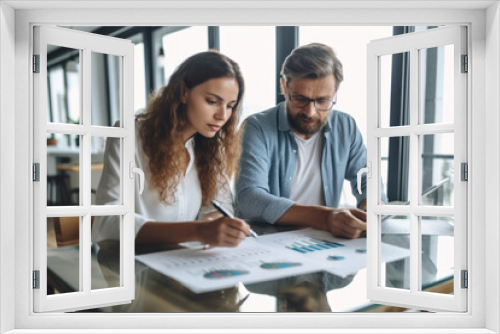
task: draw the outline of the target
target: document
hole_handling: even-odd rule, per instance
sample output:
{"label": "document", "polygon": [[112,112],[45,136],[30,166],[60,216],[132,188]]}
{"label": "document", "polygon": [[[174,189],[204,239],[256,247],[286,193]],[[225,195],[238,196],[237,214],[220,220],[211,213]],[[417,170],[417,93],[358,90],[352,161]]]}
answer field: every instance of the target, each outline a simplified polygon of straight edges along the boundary
{"label": "document", "polygon": [[259,243],[252,238],[248,238],[235,248],[214,248],[206,250],[201,249],[187,249],[158,252],[136,256],[137,260],[165,275],[174,278],[196,293],[200,293],[232,287],[241,282],[249,284],[296,275],[321,271],[321,264],[302,258],[297,258],[291,255],[283,253]]}
{"label": "document", "polygon": [[[366,238],[352,239],[342,239],[333,237],[329,232],[307,228],[302,230],[272,234],[259,238],[260,242],[273,248],[278,251],[284,251],[289,254],[293,254],[294,258],[306,258],[310,261],[314,261],[321,264],[322,270],[343,277],[354,274],[361,269],[366,268]],[[390,262],[410,256],[410,250],[388,244],[382,243],[381,248],[381,256],[382,262]]]}
{"label": "document", "polygon": [[[264,235],[256,239],[248,238],[235,248],[187,249],[150,253],[136,256],[137,260],[165,275],[177,280],[196,293],[202,293],[232,287],[240,282],[250,284],[321,271],[325,271],[344,277],[366,267],[366,239],[341,239],[332,237],[329,232],[310,229]],[[382,244],[382,262],[389,262],[409,256],[409,250],[386,244]]]}

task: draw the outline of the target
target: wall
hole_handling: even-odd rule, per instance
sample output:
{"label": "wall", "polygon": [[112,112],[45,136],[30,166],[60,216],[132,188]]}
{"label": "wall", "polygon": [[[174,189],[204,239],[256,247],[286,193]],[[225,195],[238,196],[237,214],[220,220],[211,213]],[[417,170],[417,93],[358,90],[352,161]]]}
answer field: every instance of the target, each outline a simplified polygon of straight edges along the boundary
{"label": "wall", "polygon": [[[500,184],[499,165],[500,161],[499,157],[500,137],[499,133],[500,123],[500,118],[499,114],[500,106],[499,88],[500,68],[500,5],[497,3],[488,8],[486,19],[486,67],[488,75],[486,75],[486,117],[487,121],[486,126],[486,136],[487,140],[485,144],[486,159],[485,168],[485,174],[487,178],[486,189],[487,196],[486,199],[486,218],[495,223],[487,224],[486,235],[486,248],[490,254],[495,254],[497,255],[488,257],[488,262],[486,266],[486,277],[495,277],[492,275],[499,275],[500,263],[499,257],[500,251],[498,240],[500,233],[499,223],[500,219],[499,194]],[[487,305],[496,305],[486,309],[486,327],[496,332],[500,332],[500,323],[498,303],[491,302],[500,300],[500,286],[498,282],[486,281],[489,283],[486,287],[486,297]]]}
{"label": "wall", "polygon": [[[20,188],[16,193],[16,236],[17,246],[15,254],[19,261],[15,271],[21,279],[17,280],[16,326],[34,325],[34,320],[28,317],[26,310],[31,307],[29,295],[33,292],[25,288],[29,280],[31,264],[25,263],[32,240],[27,240],[26,236],[30,236],[30,201],[25,197],[29,192],[31,182],[28,176],[30,172],[29,159],[30,107],[25,95],[29,87],[28,70],[29,38],[30,34],[27,22],[39,22],[46,23],[63,21],[84,24],[90,22],[100,24],[99,20],[106,20],[111,24],[125,21],[135,25],[146,21],[150,24],[163,24],[167,22],[174,24],[186,23],[187,14],[181,15],[183,10],[156,11],[146,17],[144,11],[137,10],[124,12],[102,10],[97,16],[95,11],[78,10],[72,11],[62,10],[26,11],[16,16],[16,50],[18,66],[16,68],[17,79],[16,100],[16,145],[19,149],[15,157],[17,161],[17,169],[16,186]],[[475,170],[471,171],[475,181],[473,198],[476,205],[473,220],[476,225],[472,237],[475,241],[473,252],[481,254],[478,250],[484,250],[483,241],[485,216],[484,194],[486,185],[484,181],[485,148],[498,150],[499,137],[488,138],[488,147],[486,147],[484,130],[487,122],[489,135],[494,134],[498,131],[498,109],[499,105],[498,97],[492,100],[493,91],[498,92],[498,51],[492,55],[488,55],[489,64],[497,62],[493,68],[494,74],[488,79],[494,85],[490,87],[487,104],[489,116],[497,117],[493,122],[485,120],[485,95],[478,93],[485,91],[484,72],[484,65],[474,67],[473,87],[477,98],[473,101],[475,121],[472,128],[475,150],[473,157],[478,158]],[[340,25],[345,22],[394,21],[396,16],[391,11],[375,10],[366,11],[362,16],[345,11],[313,11],[304,10],[299,13],[282,10],[257,11],[253,10],[237,11],[229,13],[219,10],[193,12],[189,9],[189,20],[201,24],[226,22],[228,17],[234,22],[245,23],[258,15],[262,18],[262,25],[272,22],[283,25],[301,22],[305,17],[320,23],[337,18]],[[222,321],[226,321],[235,328],[243,326],[253,327],[259,318],[238,316],[224,318],[218,315],[211,315],[200,321],[199,317],[186,317],[182,319],[177,315],[169,315],[167,322],[171,327],[178,328],[184,325],[220,328]],[[402,315],[397,322],[388,322],[386,317],[379,315],[368,323],[359,322],[356,318],[341,315],[335,319],[335,326],[339,327],[351,325],[360,328],[366,328],[374,323],[376,327],[392,327],[401,326],[411,317]],[[473,35],[484,36],[477,31],[484,29],[483,10],[457,14],[447,10],[448,15],[457,21],[466,23],[472,20],[475,26]],[[498,159],[494,159],[492,167],[487,171],[493,171],[494,182],[488,182],[488,192],[496,195],[487,202],[497,207],[499,202],[498,193]],[[267,322],[261,325],[270,327],[279,325],[279,320],[286,321],[298,328],[305,326],[303,317],[291,318],[276,314],[274,325]],[[498,9],[489,10],[489,23],[496,31],[491,46],[498,49]],[[411,13],[417,13],[423,22],[441,21],[443,17],[438,9],[434,13],[412,10]],[[473,301],[473,309],[476,315],[484,312],[485,301],[481,298],[484,294],[476,292]],[[483,65],[484,55],[481,50],[483,41],[478,38],[475,42],[475,50],[479,50],[481,58],[476,52],[472,61]],[[316,316],[315,321],[316,328],[329,328],[332,324],[332,318]],[[132,317],[117,317],[114,324],[129,328],[134,328],[132,322],[137,320]],[[498,309],[490,308],[488,321],[490,327],[498,326]],[[4,143],[4,133],[0,131],[1,158],[5,155],[13,155],[12,149]],[[464,318],[452,317],[453,321],[448,320],[446,324],[456,327],[471,324]],[[492,286],[494,294],[488,297],[488,304],[498,308],[498,286]],[[0,90],[2,104],[9,102],[3,98],[10,98],[11,89],[1,85]],[[36,319],[36,325],[55,326],[51,317]],[[498,241],[498,226],[493,226],[489,242]],[[491,269],[490,277],[498,277],[498,258]],[[9,226],[4,224],[1,228],[2,236],[13,234]],[[165,319],[151,319],[154,323],[158,326],[165,326]],[[12,317],[3,316],[9,312],[3,307],[1,320],[7,319],[10,325]],[[95,327],[104,327],[104,323],[98,319],[90,324]],[[478,269],[484,268],[484,262],[476,261],[473,265]],[[13,290],[8,280],[9,285],[2,285],[2,292]],[[484,325],[480,317],[473,327],[482,328]],[[9,181],[4,173],[0,173],[0,182]],[[1,259],[5,261],[12,253],[3,252]],[[89,321],[83,317],[75,320],[88,325]],[[2,294],[2,302],[15,300]],[[397,16],[398,22],[404,22],[406,15]],[[498,222],[499,215],[498,208],[493,217]],[[0,56],[2,69],[5,65],[5,60]],[[13,269],[14,264],[10,262],[6,269]],[[3,120],[5,113],[2,108],[0,116]],[[489,154],[499,155],[494,151],[489,151]],[[498,252],[498,244],[492,245]],[[403,332],[394,328],[391,332]],[[2,238],[2,248],[6,244]],[[488,76],[492,73],[488,67]],[[4,262],[1,269],[4,274]],[[2,50],[5,44],[2,39]],[[3,90],[9,91],[8,96]],[[3,214],[2,210],[2,223],[4,223]],[[498,281],[491,283],[498,285]],[[108,16],[113,18],[108,21]],[[12,65],[13,61],[7,64]]]}
{"label": "wall", "polygon": [[1,293],[0,300],[0,333],[14,328],[14,286],[14,256],[4,256],[4,254],[11,254],[14,247],[12,235],[14,235],[14,198],[13,194],[15,190],[14,165],[14,127],[12,121],[14,109],[14,97],[15,93],[13,81],[15,80],[14,72],[15,54],[15,11],[9,6],[0,1],[0,118],[0,273],[0,289]]}

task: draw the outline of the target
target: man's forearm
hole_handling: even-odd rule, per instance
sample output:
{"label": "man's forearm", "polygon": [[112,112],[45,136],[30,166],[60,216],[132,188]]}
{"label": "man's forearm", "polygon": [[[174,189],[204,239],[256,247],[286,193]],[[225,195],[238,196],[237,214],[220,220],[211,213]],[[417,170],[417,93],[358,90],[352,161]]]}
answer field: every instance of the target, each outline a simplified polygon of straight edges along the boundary
{"label": "man's forearm", "polygon": [[358,238],[362,232],[366,230],[366,213],[358,209],[336,209],[320,206],[306,206],[295,204],[275,223],[279,224],[298,225],[306,227],[310,227],[321,230],[326,230],[332,233],[332,236],[346,238]]}
{"label": "man's forearm", "polygon": [[318,206],[313,206],[294,204],[290,209],[286,211],[284,215],[276,222],[277,224],[296,225],[311,227],[322,230],[327,230],[327,223],[329,215],[331,215],[331,209],[326,207]]}

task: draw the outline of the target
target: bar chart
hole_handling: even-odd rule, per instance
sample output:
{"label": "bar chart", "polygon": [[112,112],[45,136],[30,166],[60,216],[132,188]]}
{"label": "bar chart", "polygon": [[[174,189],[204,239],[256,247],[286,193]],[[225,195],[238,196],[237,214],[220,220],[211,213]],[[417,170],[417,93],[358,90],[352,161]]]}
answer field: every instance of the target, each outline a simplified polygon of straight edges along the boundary
{"label": "bar chart", "polygon": [[313,238],[306,238],[297,240],[284,246],[289,249],[297,252],[303,254],[320,251],[335,249],[340,247],[344,247],[345,245],[341,243],[324,240]]}

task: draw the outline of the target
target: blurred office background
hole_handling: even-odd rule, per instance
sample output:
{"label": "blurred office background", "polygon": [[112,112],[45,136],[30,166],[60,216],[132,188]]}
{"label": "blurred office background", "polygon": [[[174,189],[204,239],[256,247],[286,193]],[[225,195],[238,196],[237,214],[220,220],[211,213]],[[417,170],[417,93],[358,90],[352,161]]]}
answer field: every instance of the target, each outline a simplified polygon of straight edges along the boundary
{"label": "blurred office background", "polygon": [[[242,120],[252,114],[266,109],[283,100],[279,92],[279,73],[283,60],[295,46],[316,42],[326,43],[334,49],[343,63],[345,80],[339,88],[337,109],[349,113],[355,118],[362,134],[366,138],[367,83],[366,46],[372,40],[409,32],[428,29],[434,27],[344,26],[294,26],[286,27],[264,26],[186,26],[154,27],[106,27],[68,27],[74,29],[131,40],[135,44],[134,110],[139,111],[145,108],[149,94],[167,84],[170,76],[178,65],[192,54],[210,49],[217,49],[239,63],[246,81],[246,94],[244,99]],[[59,123],[79,123],[79,101],[80,83],[78,51],[54,46],[48,50],[48,106],[47,121]],[[48,133],[48,205],[73,205],[78,203],[78,172],[79,140],[77,136]],[[110,126],[119,120],[119,84],[120,62],[117,56],[92,53],[92,125]],[[426,138],[423,154],[425,166],[422,184],[424,190],[446,179],[441,191],[433,193],[429,201],[439,201],[449,206],[452,201],[453,135],[434,135]],[[387,105],[384,120],[390,126],[407,124],[408,118],[408,55],[402,54],[383,58],[382,93],[382,102]],[[450,61],[445,62],[446,50],[442,49],[432,51],[428,49],[427,67],[435,72],[423,81],[426,86],[426,96],[421,97],[426,105],[426,115],[429,123],[450,121],[450,107],[445,90]],[[392,138],[383,143],[382,172],[389,201],[408,201],[408,138]],[[100,175],[105,138],[95,137],[92,142],[92,189],[96,189]],[[346,185],[341,200],[341,206],[356,206],[350,187]]]}
{"label": "blurred office background", "polygon": [[[229,56],[239,64],[245,77],[246,93],[244,98],[242,121],[251,114],[262,111],[283,100],[279,87],[279,74],[284,58],[297,46],[315,42],[326,43],[336,51],[344,67],[344,80],[339,89],[336,109],[353,115],[365,141],[367,128],[367,44],[372,40],[436,27],[348,26],[219,26],[121,27],[104,26],[100,27],[67,27],[74,29],[130,40],[134,43],[134,111],[139,112],[145,107],[150,93],[166,85],[175,68],[189,56],[198,52],[215,49]],[[79,51],[55,46],[48,48],[48,91],[47,122],[74,124],[80,124],[80,100],[81,84]],[[47,133],[47,206],[80,205],[80,137],[75,135]],[[448,83],[453,80],[451,51],[446,46],[425,50],[421,55],[421,83],[424,94],[420,97],[422,123],[453,123],[453,94]],[[453,205],[453,134],[424,135],[421,146],[422,170],[422,202],[430,205]],[[120,61],[118,57],[94,52],[92,56],[91,81],[91,113],[92,125],[111,126],[120,120]],[[409,54],[399,54],[381,58],[381,126],[403,126],[409,124]],[[406,203],[409,198],[409,139],[404,137],[381,138],[381,170],[386,194],[391,203]],[[93,136],[91,144],[92,160],[91,185],[93,202],[102,171],[105,137]],[[360,306],[358,299],[352,305],[340,289],[335,296],[337,310],[344,310]],[[340,205],[344,207],[354,207],[356,203],[350,186],[346,181]],[[364,296],[366,278],[363,270],[352,283],[360,287],[359,295]],[[392,284],[406,284],[403,272],[401,282]]]}

